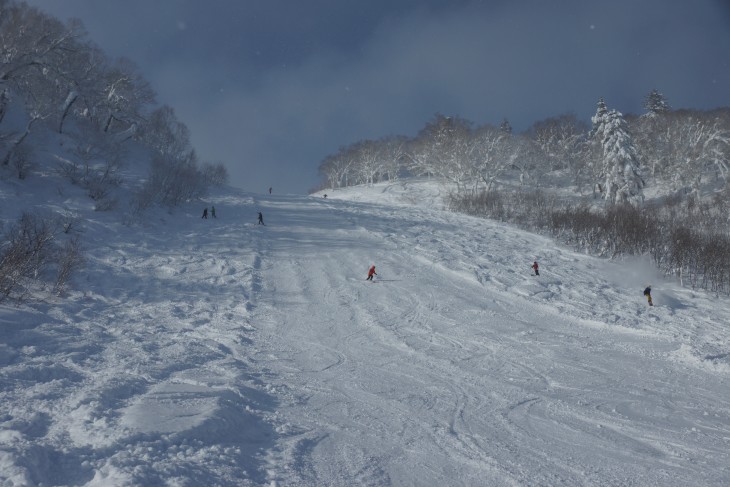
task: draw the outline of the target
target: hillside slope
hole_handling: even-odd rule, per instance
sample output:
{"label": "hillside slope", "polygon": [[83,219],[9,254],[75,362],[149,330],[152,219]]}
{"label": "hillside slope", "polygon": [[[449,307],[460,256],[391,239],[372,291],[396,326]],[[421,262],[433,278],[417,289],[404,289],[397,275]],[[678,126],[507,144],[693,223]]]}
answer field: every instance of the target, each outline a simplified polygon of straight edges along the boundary
{"label": "hillside slope", "polygon": [[[416,187],[392,185],[350,189],[323,197],[254,195],[226,189],[204,203],[215,205],[218,218],[200,219],[201,205],[151,216],[143,227],[125,227],[106,217],[91,222],[86,234],[89,262],[69,298],[0,309],[0,436],[0,479],[4,485],[651,485],[720,485],[730,482],[730,335],[726,323],[730,302],[661,280],[644,261],[610,262],[575,253],[547,239],[495,223],[439,210],[437,187],[425,183]],[[649,309],[640,291],[651,281],[656,305]],[[374,284],[363,280],[370,263],[378,267]],[[537,258],[542,276],[532,276],[529,266]],[[266,226],[256,225],[256,212],[262,210]]]}

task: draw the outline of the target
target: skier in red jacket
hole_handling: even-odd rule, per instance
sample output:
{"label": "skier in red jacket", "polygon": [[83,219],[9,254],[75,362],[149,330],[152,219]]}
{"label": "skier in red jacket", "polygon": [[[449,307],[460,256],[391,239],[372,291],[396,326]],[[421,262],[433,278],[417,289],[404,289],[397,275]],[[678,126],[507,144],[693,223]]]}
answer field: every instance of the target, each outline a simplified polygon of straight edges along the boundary
{"label": "skier in red jacket", "polygon": [[534,261],[533,265],[531,266],[534,270],[534,275],[539,276],[539,267],[537,261]]}
{"label": "skier in red jacket", "polygon": [[368,273],[367,279],[365,280],[373,280],[373,276],[378,274],[375,271],[375,265],[372,265],[369,270]]}

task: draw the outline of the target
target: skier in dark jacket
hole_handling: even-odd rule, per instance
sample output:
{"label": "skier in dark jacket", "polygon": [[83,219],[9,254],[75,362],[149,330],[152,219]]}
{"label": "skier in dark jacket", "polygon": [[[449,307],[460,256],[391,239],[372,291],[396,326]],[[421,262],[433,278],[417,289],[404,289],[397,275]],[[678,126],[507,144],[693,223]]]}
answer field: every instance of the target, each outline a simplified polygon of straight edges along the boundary
{"label": "skier in dark jacket", "polygon": [[265,225],[263,220],[263,216],[261,212],[258,212],[258,224],[260,224]]}
{"label": "skier in dark jacket", "polygon": [[208,218],[208,209],[209,208],[205,207],[201,218],[206,219]]}
{"label": "skier in dark jacket", "polygon": [[653,306],[653,303],[651,295],[651,286],[647,286],[645,289],[643,294],[647,297],[648,302],[649,306]]}

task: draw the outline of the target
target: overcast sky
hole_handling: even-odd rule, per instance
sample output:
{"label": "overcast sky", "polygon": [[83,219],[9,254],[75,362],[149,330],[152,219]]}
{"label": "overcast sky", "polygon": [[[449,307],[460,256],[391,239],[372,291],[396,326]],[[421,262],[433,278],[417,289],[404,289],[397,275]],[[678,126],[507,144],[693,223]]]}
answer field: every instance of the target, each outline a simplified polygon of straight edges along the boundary
{"label": "overcast sky", "polygon": [[222,162],[228,167],[232,185],[260,193],[273,186],[275,192],[304,193],[322,181],[317,169],[323,158],[354,141],[396,134],[414,136],[435,113],[460,116],[480,125],[509,119],[516,132],[524,130],[534,122],[569,111],[588,121],[599,97],[623,113],[641,113],[644,96],[654,87],[664,94],[673,108],[713,108],[730,104],[730,0],[314,0],[27,0],[30,4],[64,20],[72,17],[82,19],[91,39],[112,57],[126,57],[135,62],[158,94],[158,102],[170,105],[192,132],[192,141],[203,161]]}

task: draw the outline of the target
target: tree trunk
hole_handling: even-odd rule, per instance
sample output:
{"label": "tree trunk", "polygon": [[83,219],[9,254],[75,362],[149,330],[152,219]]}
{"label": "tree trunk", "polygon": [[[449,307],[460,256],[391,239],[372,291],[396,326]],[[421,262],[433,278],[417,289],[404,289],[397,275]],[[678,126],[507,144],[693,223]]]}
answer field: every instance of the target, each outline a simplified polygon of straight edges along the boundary
{"label": "tree trunk", "polygon": [[70,111],[72,106],[78,97],[78,94],[71,92],[67,98],[65,105],[59,124],[59,133],[63,133],[63,125]]}
{"label": "tree trunk", "polygon": [[13,144],[6,155],[2,162],[2,166],[7,166],[10,162],[12,156],[17,148],[24,140],[30,133],[32,125],[41,118],[32,118],[28,123],[25,131],[23,135],[17,140]]}

